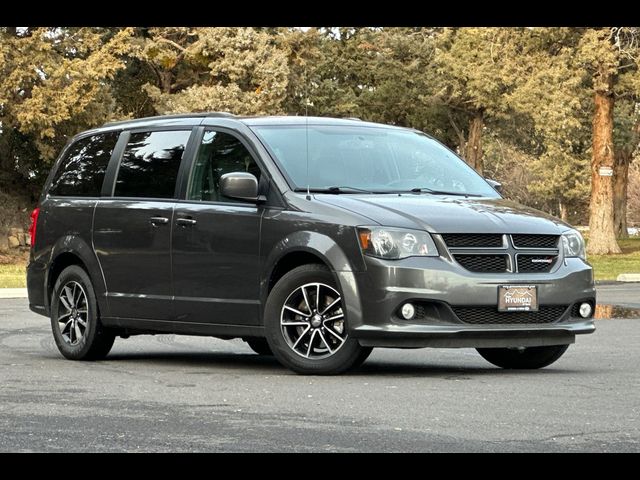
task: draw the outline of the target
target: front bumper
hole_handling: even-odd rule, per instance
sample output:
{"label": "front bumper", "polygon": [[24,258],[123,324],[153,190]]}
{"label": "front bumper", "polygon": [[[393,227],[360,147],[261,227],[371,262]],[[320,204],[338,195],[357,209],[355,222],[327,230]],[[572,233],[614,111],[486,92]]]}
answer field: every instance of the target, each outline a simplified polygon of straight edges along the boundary
{"label": "front bumper", "polygon": [[[562,265],[551,273],[501,274],[475,273],[466,270],[456,263],[441,257],[417,257],[394,261],[366,257],[366,272],[337,272],[345,297],[348,314],[350,334],[365,346],[410,348],[423,347],[512,347],[554,345],[574,343],[576,334],[592,333],[595,329],[592,319],[575,318],[573,305],[587,300],[595,307],[595,291],[591,266],[577,258],[563,259]],[[463,321],[454,313],[457,307],[472,307],[497,312],[497,297],[498,285],[537,285],[539,306],[555,307],[564,313],[549,323],[510,323],[509,313],[495,314],[496,323],[469,324]],[[399,307],[408,301],[437,306],[419,320],[402,320],[398,314]]]}

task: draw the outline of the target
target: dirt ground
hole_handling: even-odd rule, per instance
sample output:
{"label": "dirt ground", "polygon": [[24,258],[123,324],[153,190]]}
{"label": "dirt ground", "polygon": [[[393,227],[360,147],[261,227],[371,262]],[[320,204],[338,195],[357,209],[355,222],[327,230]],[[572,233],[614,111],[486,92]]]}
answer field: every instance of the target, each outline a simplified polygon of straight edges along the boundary
{"label": "dirt ground", "polygon": [[29,255],[29,247],[22,247],[14,249],[7,251],[0,252],[0,265],[18,265],[22,264],[26,265],[28,261]]}

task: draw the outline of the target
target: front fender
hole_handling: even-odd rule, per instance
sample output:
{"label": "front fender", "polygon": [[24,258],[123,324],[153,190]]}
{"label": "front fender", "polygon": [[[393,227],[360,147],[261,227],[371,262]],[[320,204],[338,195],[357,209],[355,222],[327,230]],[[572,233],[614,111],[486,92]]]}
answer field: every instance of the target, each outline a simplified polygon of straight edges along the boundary
{"label": "front fender", "polygon": [[261,304],[265,305],[268,294],[269,280],[278,262],[290,253],[299,252],[309,253],[321,259],[331,270],[343,296],[350,328],[354,328],[362,324],[361,315],[362,308],[354,272],[362,270],[362,258],[350,258],[341,247],[330,236],[314,231],[297,231],[289,234],[284,237],[274,245],[265,261],[266,268],[261,283]]}

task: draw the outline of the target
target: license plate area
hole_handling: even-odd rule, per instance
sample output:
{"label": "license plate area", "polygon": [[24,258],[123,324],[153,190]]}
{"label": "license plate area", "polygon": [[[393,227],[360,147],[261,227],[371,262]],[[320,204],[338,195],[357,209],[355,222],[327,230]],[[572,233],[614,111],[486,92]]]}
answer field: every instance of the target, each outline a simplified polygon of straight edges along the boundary
{"label": "license plate area", "polygon": [[529,311],[534,312],[538,311],[538,303],[537,286],[533,285],[502,285],[498,287],[498,312],[516,312]]}

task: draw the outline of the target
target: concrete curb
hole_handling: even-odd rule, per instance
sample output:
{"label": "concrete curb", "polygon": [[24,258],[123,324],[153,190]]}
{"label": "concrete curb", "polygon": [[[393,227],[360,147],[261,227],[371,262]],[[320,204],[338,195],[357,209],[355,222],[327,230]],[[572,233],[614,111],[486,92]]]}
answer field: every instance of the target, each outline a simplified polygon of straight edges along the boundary
{"label": "concrete curb", "polygon": [[619,274],[616,280],[619,282],[640,282],[640,273],[626,273],[624,274]]}
{"label": "concrete curb", "polygon": [[615,285],[621,285],[625,283],[640,283],[640,280],[625,281],[615,280],[597,280],[594,282],[596,286]]}
{"label": "concrete curb", "polygon": [[9,298],[26,298],[28,297],[26,288],[0,288],[0,298],[8,299]]}

